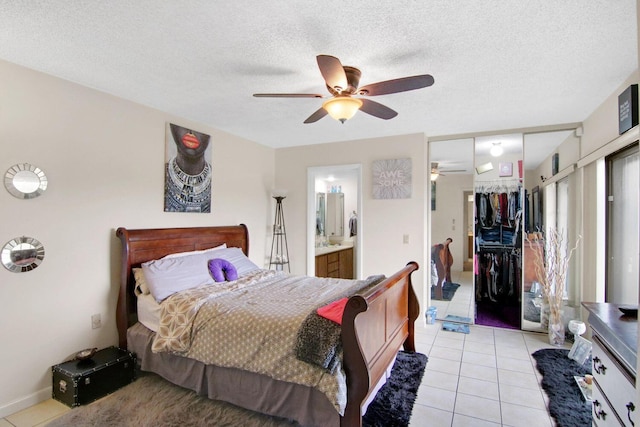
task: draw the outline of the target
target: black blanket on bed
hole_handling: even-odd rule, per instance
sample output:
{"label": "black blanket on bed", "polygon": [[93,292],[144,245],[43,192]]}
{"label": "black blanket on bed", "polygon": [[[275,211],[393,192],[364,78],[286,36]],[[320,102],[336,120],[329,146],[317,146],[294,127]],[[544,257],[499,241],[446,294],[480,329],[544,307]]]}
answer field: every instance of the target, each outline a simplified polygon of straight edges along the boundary
{"label": "black blanket on bed", "polygon": [[[318,315],[315,309],[303,322],[297,336],[295,352],[298,359],[321,367],[331,374],[337,367],[341,359],[342,348],[341,345],[341,325],[333,321]],[[373,275],[364,280],[360,292],[381,282],[387,278],[383,275]]]}
{"label": "black blanket on bed", "polygon": [[319,366],[331,373],[336,369],[340,360],[341,350],[341,326],[334,322],[319,315],[314,311],[304,321],[299,331],[296,344],[296,354],[297,358],[308,363],[314,364]]}

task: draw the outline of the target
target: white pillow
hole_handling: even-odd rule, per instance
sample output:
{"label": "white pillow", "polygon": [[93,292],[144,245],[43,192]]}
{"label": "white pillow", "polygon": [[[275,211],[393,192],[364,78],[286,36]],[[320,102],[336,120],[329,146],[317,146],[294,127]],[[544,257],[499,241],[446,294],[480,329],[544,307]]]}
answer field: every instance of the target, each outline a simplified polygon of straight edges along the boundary
{"label": "white pillow", "polygon": [[236,269],[239,277],[249,273],[256,270],[261,269],[249,259],[240,248],[233,247],[222,250],[215,252],[215,258],[221,258],[226,260],[232,263]]}
{"label": "white pillow", "polygon": [[[208,265],[208,260],[212,258],[212,251],[206,251],[195,254],[177,257],[166,258],[150,261],[142,264],[142,269],[151,294],[159,303],[174,293],[200,286],[207,285],[215,283],[209,272]],[[225,251],[229,249],[217,249],[216,253]]]}
{"label": "white pillow", "polygon": [[225,244],[220,245],[213,248],[202,250],[184,252],[169,254],[162,258],[163,259],[167,259],[198,254],[205,253],[221,249],[223,249],[227,248],[226,242]]}
{"label": "white pillow", "polygon": [[[146,295],[150,294],[150,290],[146,281],[142,268],[134,268],[132,269],[135,281],[134,292],[136,296],[142,295],[140,294]],[[161,259],[167,259],[198,254],[208,253],[217,250],[222,249],[226,249],[227,247],[226,243],[209,249],[195,251],[183,252],[166,255],[166,256]]]}

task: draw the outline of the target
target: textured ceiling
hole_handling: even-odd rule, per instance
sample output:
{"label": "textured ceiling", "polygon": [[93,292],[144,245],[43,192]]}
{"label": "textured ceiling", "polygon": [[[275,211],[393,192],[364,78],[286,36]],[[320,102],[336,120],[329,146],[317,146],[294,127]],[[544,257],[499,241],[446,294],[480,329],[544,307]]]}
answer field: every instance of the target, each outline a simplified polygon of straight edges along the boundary
{"label": "textured ceiling", "polygon": [[[0,0],[0,58],[217,128],[271,147],[281,147],[422,132],[428,137],[581,122],[637,68],[636,0],[490,1],[363,1],[330,0],[309,2],[287,0],[203,1],[112,0],[20,1]],[[312,125],[302,122],[321,105],[321,99],[268,99],[251,97],[255,92],[307,92],[328,94],[314,58],[319,54],[335,55],[345,64],[362,69],[361,85],[427,72],[436,79],[430,88],[373,98],[398,112],[398,117],[385,121],[360,112],[343,125],[327,117]]]}

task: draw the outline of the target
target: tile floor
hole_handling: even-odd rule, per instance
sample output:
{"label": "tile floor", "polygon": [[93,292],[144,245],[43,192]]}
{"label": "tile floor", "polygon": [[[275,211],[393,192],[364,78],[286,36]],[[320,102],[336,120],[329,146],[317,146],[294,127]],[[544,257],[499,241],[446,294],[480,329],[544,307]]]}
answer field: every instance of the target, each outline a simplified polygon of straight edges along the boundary
{"label": "tile floor", "polygon": [[448,427],[479,426],[503,426],[552,427],[554,424],[547,411],[547,397],[540,387],[540,377],[531,354],[541,348],[549,347],[547,335],[541,334],[472,325],[468,334],[445,331],[441,329],[441,321],[431,325],[417,326],[416,331],[416,350],[430,356],[414,407],[410,426]]}
{"label": "tile floor", "polygon": [[[554,423],[547,411],[547,397],[540,387],[540,378],[531,354],[541,348],[551,347],[546,334],[471,325],[469,334],[443,331],[441,320],[429,326],[418,320],[416,330],[416,350],[430,356],[412,415],[411,426],[449,427],[478,426],[503,426],[552,427]],[[452,271],[452,281],[461,285],[451,301],[431,301],[438,311],[437,319],[443,319],[449,314],[466,317],[473,319],[475,310],[472,272]]]}
{"label": "tile floor", "polygon": [[[552,427],[554,424],[547,411],[547,397],[539,385],[540,377],[531,354],[541,348],[549,347],[547,335],[543,334],[471,325],[469,334],[441,330],[441,321],[425,325],[423,319],[419,319],[416,328],[416,350],[427,355],[429,359],[414,407],[410,427],[427,426],[431,427],[500,426]],[[70,409],[64,405],[51,399],[0,420],[0,427],[27,427],[42,426]],[[469,278],[463,273],[457,282],[463,284],[451,303],[440,304],[438,318],[442,318],[448,314],[455,314],[473,318],[472,292],[465,285]]]}

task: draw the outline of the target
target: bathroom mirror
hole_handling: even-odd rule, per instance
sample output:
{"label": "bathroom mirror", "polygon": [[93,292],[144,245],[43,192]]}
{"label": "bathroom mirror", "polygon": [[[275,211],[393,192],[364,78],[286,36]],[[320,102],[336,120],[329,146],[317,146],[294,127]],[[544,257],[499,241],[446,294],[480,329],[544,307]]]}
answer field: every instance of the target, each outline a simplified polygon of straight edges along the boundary
{"label": "bathroom mirror", "polygon": [[344,193],[327,193],[326,225],[326,235],[329,239],[330,237],[338,238],[344,236]]}
{"label": "bathroom mirror", "polygon": [[9,193],[18,198],[23,199],[31,199],[40,196],[46,190],[48,182],[45,173],[39,168],[33,165],[26,163],[14,165],[7,170],[5,174],[4,184]]}
{"label": "bathroom mirror", "polygon": [[3,246],[0,258],[4,267],[12,272],[24,272],[32,270],[39,266],[44,258],[44,247],[37,239],[23,236],[12,239]]}

